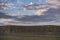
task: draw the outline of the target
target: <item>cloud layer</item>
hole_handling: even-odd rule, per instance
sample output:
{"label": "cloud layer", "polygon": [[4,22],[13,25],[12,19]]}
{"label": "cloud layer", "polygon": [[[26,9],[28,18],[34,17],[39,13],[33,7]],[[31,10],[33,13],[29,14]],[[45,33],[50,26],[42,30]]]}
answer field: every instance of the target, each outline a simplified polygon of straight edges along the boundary
{"label": "cloud layer", "polygon": [[60,0],[46,0],[47,3],[50,7],[55,8],[60,8]]}
{"label": "cloud layer", "polygon": [[[51,25],[49,24],[60,24],[60,20],[59,22],[60,18],[60,1],[58,0],[48,0],[46,1],[48,5],[42,5],[41,7],[41,4],[30,3],[30,4],[22,6],[22,9],[19,10],[25,10],[23,11],[30,10],[35,10],[34,14],[36,15],[14,15],[0,12],[0,24],[7,25],[22,25],[26,24],[27,25],[32,24],[30,25],[35,24],[35,25],[38,24],[36,25],[41,24],[46,24],[44,23]],[[13,5],[1,3],[0,5],[0,9],[4,9],[3,10],[15,8],[16,7],[11,6]],[[58,23],[56,23],[56,22],[57,22]]]}
{"label": "cloud layer", "polygon": [[6,10],[16,8],[12,5],[14,4],[8,3],[0,3],[0,10]]}

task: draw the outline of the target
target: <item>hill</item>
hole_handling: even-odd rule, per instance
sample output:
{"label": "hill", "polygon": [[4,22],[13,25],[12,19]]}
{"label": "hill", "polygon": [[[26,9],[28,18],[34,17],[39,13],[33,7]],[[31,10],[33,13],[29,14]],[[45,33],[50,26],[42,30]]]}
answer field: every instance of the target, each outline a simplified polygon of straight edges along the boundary
{"label": "hill", "polygon": [[53,25],[49,25],[37,26],[19,26],[10,25],[6,26],[0,26],[0,32],[19,32],[17,33],[22,32],[60,32],[60,26]]}

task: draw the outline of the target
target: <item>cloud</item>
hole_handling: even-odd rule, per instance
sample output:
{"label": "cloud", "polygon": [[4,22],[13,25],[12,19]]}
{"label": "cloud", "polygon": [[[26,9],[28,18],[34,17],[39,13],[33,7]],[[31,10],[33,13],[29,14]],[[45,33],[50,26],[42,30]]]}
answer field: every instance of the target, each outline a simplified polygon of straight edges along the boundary
{"label": "cloud", "polygon": [[[60,3],[57,1],[59,0],[47,0],[48,5],[49,3],[48,8],[46,5],[42,5],[42,6],[39,4],[31,3],[28,5],[26,5],[22,7],[23,9],[22,10],[32,10],[30,11],[35,10],[34,14],[35,12],[35,15],[24,15],[16,14],[18,13],[13,14],[1,13],[0,11],[0,24],[9,25],[30,25],[28,24],[34,25],[32,24],[37,25],[35,24],[40,25],[41,24],[42,25],[46,24],[46,25],[50,24],[48,25],[53,24],[55,24],[55,25],[60,23],[60,7],[59,9]],[[9,4],[5,4],[4,3],[0,4],[1,5],[0,8],[1,10],[1,8],[4,9],[4,10],[13,8],[13,6]],[[24,8],[25,8],[26,9],[24,9]],[[58,23],[56,23],[56,22],[57,22]]]}
{"label": "cloud", "polygon": [[49,7],[56,8],[60,8],[60,0],[46,0],[46,1],[49,6]]}
{"label": "cloud", "polygon": [[4,13],[0,12],[0,18],[7,18],[7,19],[11,18],[15,18],[15,16],[10,16],[5,14],[7,13]]}
{"label": "cloud", "polygon": [[44,11],[45,12],[48,11],[49,8],[42,8],[44,9],[37,10],[35,14],[39,16],[41,15],[45,15]]}
{"label": "cloud", "polygon": [[49,22],[54,20],[53,18],[51,19],[52,18],[47,19],[47,16],[40,16],[34,15],[30,16],[26,15],[23,15],[19,16],[21,15],[17,16],[10,16],[13,14],[9,15],[6,15],[6,13],[0,13],[0,23],[2,23],[6,25],[10,25],[9,24],[11,25],[16,24],[14,25],[23,24],[32,24],[40,22]]}
{"label": "cloud", "polygon": [[31,2],[30,4],[22,6],[23,7],[19,10],[38,10],[45,7],[47,6],[42,4],[36,3]]}
{"label": "cloud", "polygon": [[[27,22],[19,21],[11,19],[1,19],[0,22],[0,26],[3,25],[23,25],[27,26],[38,25],[59,25],[59,22],[52,21],[46,22]],[[7,22],[7,20],[8,20],[8,21]]]}
{"label": "cloud", "polygon": [[[39,10],[36,10],[36,15],[31,15],[30,17],[29,15],[16,15],[16,14],[14,14],[12,15],[12,14],[6,14],[6,13],[2,13],[0,12],[0,23],[3,23],[3,24],[8,25],[10,24],[10,25],[24,25],[25,23],[27,25],[31,24],[32,25],[32,24],[38,24],[38,23],[42,23],[42,24],[45,22],[46,23],[48,24],[47,22],[51,22],[49,24],[53,22],[60,22],[59,20],[60,20],[60,16],[59,15],[60,15],[60,8],[59,9],[55,9],[55,8],[43,8]],[[41,12],[41,10],[43,11]],[[37,12],[38,12],[38,15]],[[57,24],[57,23],[56,23]],[[59,24],[59,23],[58,24]]]}
{"label": "cloud", "polygon": [[[9,24],[24,24],[28,23],[27,24],[32,22],[27,22],[26,20],[26,22],[23,20],[18,20],[25,17],[25,15],[17,15],[19,16],[15,15],[17,16],[11,14],[9,15],[8,13],[8,15],[5,13],[1,13],[0,11],[0,23]],[[12,16],[11,17],[11,15],[12,15]]]}
{"label": "cloud", "polygon": [[53,15],[52,16],[54,15],[55,16],[59,14],[60,14],[60,7],[59,9],[51,8],[47,11],[43,13],[47,14],[45,15],[51,15],[49,16]]}
{"label": "cloud", "polygon": [[24,20],[24,22],[20,20],[20,21],[13,19],[9,18],[11,19],[1,18],[0,19],[0,26],[3,25],[23,25],[32,24],[34,22],[25,22]]}
{"label": "cloud", "polygon": [[0,22],[13,22],[15,20],[12,19],[0,18]]}
{"label": "cloud", "polygon": [[15,5],[14,7],[12,3],[0,3],[0,10],[6,10],[15,8]]}
{"label": "cloud", "polygon": [[17,21],[13,19],[12,19],[0,18],[0,23],[2,23],[6,25],[10,25],[19,23],[19,21]]}

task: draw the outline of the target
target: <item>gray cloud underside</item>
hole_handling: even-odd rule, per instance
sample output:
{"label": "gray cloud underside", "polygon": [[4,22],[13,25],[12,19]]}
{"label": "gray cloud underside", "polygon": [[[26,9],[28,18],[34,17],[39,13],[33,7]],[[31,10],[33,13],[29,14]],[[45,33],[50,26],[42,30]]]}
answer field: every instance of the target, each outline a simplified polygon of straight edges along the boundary
{"label": "gray cloud underside", "polygon": [[60,15],[60,10],[59,12],[60,9],[54,9],[53,8],[49,9],[49,10],[45,12],[44,11],[45,15],[41,15],[39,16],[35,15],[31,16],[25,15],[25,17],[19,18],[17,18],[21,16],[16,17],[18,16],[12,16],[4,14],[6,13],[1,13],[0,11],[0,18],[13,19],[18,21],[29,22],[48,22],[56,20],[56,19],[59,17],[55,15]]}
{"label": "gray cloud underside", "polygon": [[1,14],[0,18],[9,19],[13,19],[18,21],[29,22],[44,22],[49,21],[47,22],[55,20],[53,19],[55,18],[51,17],[50,18],[46,16],[36,16],[38,15],[30,16],[26,16],[22,18],[18,18],[14,16],[2,15]]}
{"label": "gray cloud underside", "polygon": [[4,13],[0,12],[0,18],[7,18],[5,19],[15,18],[15,16],[10,16],[5,14],[7,13]]}

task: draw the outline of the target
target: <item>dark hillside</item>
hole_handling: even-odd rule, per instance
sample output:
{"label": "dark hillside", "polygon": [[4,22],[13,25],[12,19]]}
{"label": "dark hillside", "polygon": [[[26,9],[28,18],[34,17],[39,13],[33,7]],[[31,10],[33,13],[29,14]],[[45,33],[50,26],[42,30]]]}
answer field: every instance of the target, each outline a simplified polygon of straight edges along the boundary
{"label": "dark hillside", "polygon": [[11,25],[13,26],[0,26],[0,32],[60,32],[60,26],[56,26],[50,25],[46,26],[48,25],[42,26],[15,26]]}
{"label": "dark hillside", "polygon": [[10,25],[6,26],[0,26],[0,40],[59,40],[60,38],[60,26],[53,25],[49,25],[37,26],[19,26]]}

